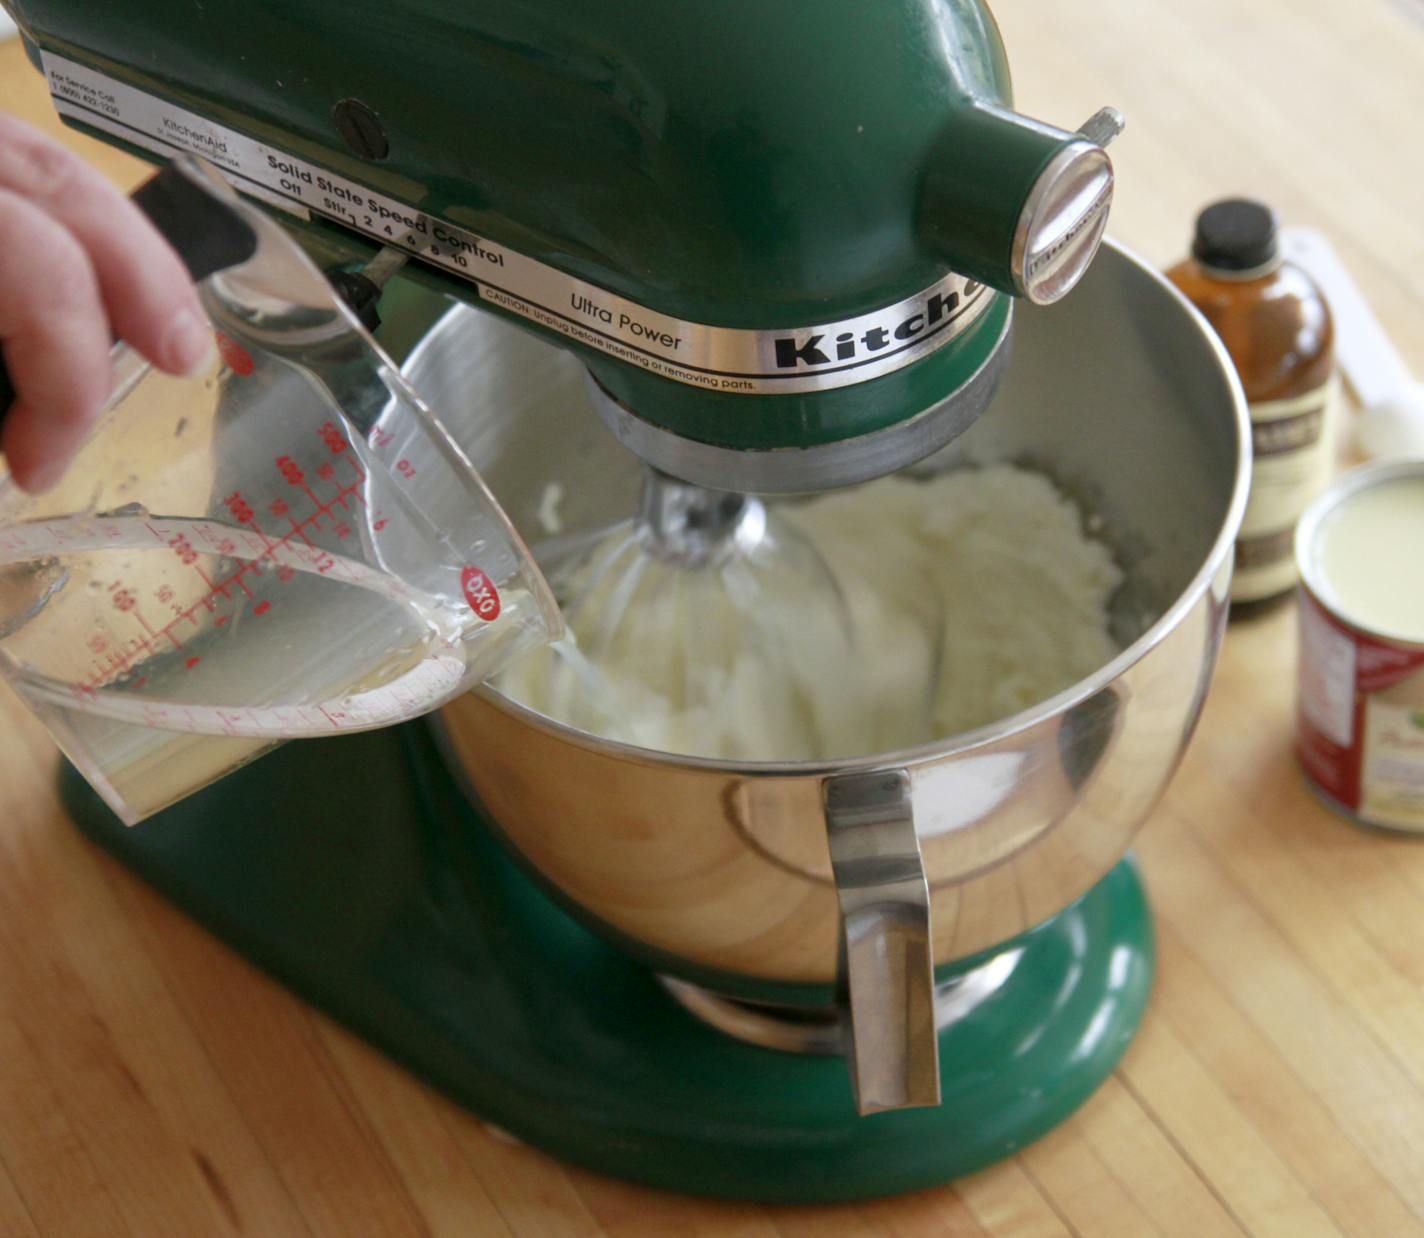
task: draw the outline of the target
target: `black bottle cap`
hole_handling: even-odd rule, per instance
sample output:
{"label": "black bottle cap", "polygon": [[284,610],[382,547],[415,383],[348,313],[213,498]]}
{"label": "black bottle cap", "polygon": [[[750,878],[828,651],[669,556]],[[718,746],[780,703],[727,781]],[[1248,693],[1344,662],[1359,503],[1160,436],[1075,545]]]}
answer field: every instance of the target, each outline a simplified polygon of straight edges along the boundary
{"label": "black bottle cap", "polygon": [[1197,216],[1192,256],[1204,266],[1229,271],[1245,271],[1269,265],[1277,256],[1277,218],[1269,207],[1250,199],[1226,199],[1210,205]]}

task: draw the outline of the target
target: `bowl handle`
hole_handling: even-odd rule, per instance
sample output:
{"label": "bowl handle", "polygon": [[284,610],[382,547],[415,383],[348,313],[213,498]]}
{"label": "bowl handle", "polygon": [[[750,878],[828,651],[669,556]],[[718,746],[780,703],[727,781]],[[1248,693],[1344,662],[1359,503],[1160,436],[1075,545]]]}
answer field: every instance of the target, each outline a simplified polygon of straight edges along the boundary
{"label": "bowl handle", "polygon": [[824,812],[842,927],[840,986],[850,1013],[850,1062],[858,1112],[864,1114],[906,1107],[939,1105],[940,1098],[929,894],[913,819],[910,779],[905,769],[833,776],[823,783]]}

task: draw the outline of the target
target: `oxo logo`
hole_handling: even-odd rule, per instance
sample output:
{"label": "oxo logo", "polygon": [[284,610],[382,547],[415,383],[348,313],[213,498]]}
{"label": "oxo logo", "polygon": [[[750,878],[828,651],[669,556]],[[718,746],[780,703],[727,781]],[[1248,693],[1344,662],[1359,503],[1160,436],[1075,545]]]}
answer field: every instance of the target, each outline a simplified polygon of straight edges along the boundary
{"label": "oxo logo", "polygon": [[501,607],[499,596],[494,584],[482,570],[474,566],[467,566],[461,572],[461,583],[464,595],[471,609],[483,620],[492,621],[498,617]]}

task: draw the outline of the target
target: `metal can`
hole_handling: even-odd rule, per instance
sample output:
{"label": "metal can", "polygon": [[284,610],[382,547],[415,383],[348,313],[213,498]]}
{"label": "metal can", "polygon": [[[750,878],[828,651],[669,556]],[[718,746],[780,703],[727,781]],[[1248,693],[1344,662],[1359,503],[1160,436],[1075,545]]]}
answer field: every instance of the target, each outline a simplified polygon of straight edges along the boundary
{"label": "metal can", "polygon": [[1367,825],[1424,834],[1424,460],[1366,466],[1345,474],[1306,510],[1297,527],[1295,547],[1300,576],[1297,755],[1308,781],[1323,800],[1342,813]]}

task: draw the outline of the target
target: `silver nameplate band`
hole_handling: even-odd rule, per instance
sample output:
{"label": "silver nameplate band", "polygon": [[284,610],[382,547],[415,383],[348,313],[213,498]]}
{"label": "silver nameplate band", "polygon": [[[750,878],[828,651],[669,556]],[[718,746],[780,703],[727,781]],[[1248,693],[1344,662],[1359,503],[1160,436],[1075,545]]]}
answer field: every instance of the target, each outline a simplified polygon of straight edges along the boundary
{"label": "silver nameplate band", "polygon": [[808,392],[849,386],[898,370],[947,345],[980,318],[992,301],[990,289],[952,273],[918,294],[866,314],[836,322],[765,330],[719,327],[679,319],[638,304],[329,171],[66,58],[45,52],[42,58],[57,112],[157,154],[196,153],[223,170],[244,193],[306,219],[313,214],[341,223],[385,245],[392,245],[475,285],[482,300],[582,344],[669,379],[710,390],[762,394]]}

